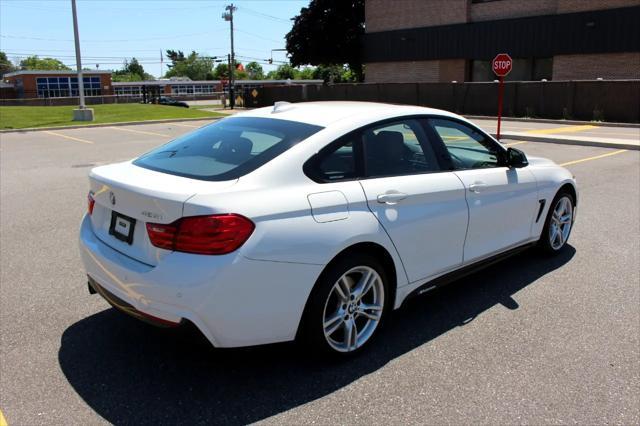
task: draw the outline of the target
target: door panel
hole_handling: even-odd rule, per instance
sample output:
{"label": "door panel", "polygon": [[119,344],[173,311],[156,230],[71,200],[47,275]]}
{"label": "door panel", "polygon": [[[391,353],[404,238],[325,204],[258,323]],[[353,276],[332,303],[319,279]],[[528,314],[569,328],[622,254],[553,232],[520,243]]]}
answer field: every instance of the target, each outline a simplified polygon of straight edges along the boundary
{"label": "door panel", "polygon": [[527,240],[531,239],[531,226],[539,207],[537,196],[537,186],[534,176],[527,168],[515,169],[504,167],[455,171],[466,187],[466,195],[469,207],[469,226],[464,251],[464,263],[474,261],[493,253]]}
{"label": "door panel", "polygon": [[465,190],[459,178],[453,172],[443,172],[360,180],[365,193],[369,207],[389,235],[399,253],[410,281],[412,282],[432,276],[460,265],[463,259],[463,250],[468,218],[468,210],[464,194]]}

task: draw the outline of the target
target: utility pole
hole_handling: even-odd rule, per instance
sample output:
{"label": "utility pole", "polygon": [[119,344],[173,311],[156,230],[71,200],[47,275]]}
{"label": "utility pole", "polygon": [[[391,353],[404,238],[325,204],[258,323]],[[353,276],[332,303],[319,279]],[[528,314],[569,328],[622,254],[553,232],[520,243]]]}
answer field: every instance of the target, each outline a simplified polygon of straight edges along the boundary
{"label": "utility pole", "polygon": [[73,111],[73,121],[93,121],[93,109],[87,109],[85,103],[82,66],[81,61],[81,57],[78,26],[77,19],[76,0],[71,0],[75,47],[77,74],[79,97],[79,108]]}
{"label": "utility pole", "polygon": [[229,88],[230,108],[233,109],[235,105],[234,84],[235,84],[234,75],[235,68],[234,49],[234,40],[233,17],[233,12],[237,9],[232,3],[224,8],[228,12],[224,12],[222,16],[224,20],[230,22],[230,35],[231,51],[230,55],[229,78]]}

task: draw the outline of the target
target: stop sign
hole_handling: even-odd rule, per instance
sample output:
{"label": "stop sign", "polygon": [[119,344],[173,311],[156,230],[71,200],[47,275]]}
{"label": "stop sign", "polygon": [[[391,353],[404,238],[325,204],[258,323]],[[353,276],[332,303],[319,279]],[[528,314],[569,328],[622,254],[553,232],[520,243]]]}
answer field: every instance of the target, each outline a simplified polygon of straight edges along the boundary
{"label": "stop sign", "polygon": [[494,73],[499,77],[505,77],[512,69],[513,62],[511,57],[505,53],[501,53],[494,58],[492,62],[492,68]]}

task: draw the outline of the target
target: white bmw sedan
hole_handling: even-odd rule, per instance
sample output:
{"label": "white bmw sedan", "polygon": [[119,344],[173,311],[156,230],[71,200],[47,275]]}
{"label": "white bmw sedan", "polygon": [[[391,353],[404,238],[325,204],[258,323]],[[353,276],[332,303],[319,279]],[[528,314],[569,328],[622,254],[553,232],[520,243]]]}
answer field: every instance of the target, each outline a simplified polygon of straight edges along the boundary
{"label": "white bmw sedan", "polygon": [[551,254],[559,253],[566,244],[575,219],[577,192],[573,174],[547,159],[526,157],[522,151],[505,147],[464,118],[448,112],[420,107],[351,102],[315,102],[294,104],[282,103],[222,119],[159,147],[131,161],[94,168],[90,174],[88,209],[80,228],[80,247],[91,293],[98,293],[114,306],[142,320],[168,327],[191,321],[217,347],[237,347],[302,339],[317,349],[338,354],[352,353],[366,347],[391,311],[400,307],[406,297],[424,293],[507,255],[534,245]]}

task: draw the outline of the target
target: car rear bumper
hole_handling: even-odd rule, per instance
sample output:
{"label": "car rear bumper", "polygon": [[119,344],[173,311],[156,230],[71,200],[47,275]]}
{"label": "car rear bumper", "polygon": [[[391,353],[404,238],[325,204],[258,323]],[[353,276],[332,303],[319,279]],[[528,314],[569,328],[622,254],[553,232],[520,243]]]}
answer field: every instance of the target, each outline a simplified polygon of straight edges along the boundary
{"label": "car rear bumper", "polygon": [[323,267],[319,265],[249,260],[238,252],[220,256],[208,256],[174,252],[166,256],[154,267],[133,259],[113,249],[97,238],[91,227],[91,222],[86,215],[82,222],[80,233],[80,247],[81,257],[93,288],[114,306],[142,320],[167,325],[178,324],[184,320],[190,320],[216,347],[231,347],[246,346],[294,340],[307,298]]}

